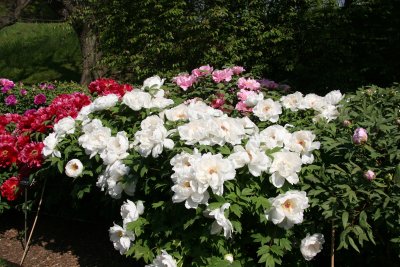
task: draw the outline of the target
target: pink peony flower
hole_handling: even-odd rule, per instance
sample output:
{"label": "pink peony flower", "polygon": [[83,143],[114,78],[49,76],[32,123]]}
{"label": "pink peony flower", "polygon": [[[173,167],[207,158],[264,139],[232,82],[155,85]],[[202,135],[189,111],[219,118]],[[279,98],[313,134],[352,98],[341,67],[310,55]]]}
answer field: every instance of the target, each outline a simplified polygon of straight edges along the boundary
{"label": "pink peony flower", "polygon": [[236,75],[237,75],[245,71],[245,69],[243,67],[239,66],[235,66],[231,68],[232,72]]}
{"label": "pink peony flower", "polygon": [[353,135],[353,143],[357,144],[361,144],[366,143],[368,139],[368,135],[366,129],[360,127],[356,129]]}
{"label": "pink peony flower", "polygon": [[5,100],[5,104],[8,106],[12,106],[16,105],[18,101],[17,100],[16,96],[14,95],[10,95],[6,97]]}
{"label": "pink peony flower", "polygon": [[213,67],[212,67],[208,65],[204,65],[206,66],[202,66],[196,69],[192,70],[192,75],[196,76],[194,77],[199,77],[211,74],[213,71]]}
{"label": "pink peony flower", "polygon": [[215,82],[219,83],[223,81],[228,82],[232,79],[233,72],[232,69],[225,69],[223,70],[216,70],[212,73],[213,79]]}
{"label": "pink peony flower", "polygon": [[368,170],[368,171],[364,173],[364,177],[368,180],[370,181],[374,179],[375,179],[376,175],[375,174],[372,170]]}
{"label": "pink peony flower", "polygon": [[196,76],[192,75],[184,74],[173,78],[173,82],[174,82],[181,88],[185,91],[190,87],[196,82]]}
{"label": "pink peony flower", "polygon": [[45,103],[46,101],[46,96],[43,94],[39,94],[35,96],[34,99],[34,104],[36,105],[40,105]]}
{"label": "pink peony flower", "polygon": [[242,77],[238,79],[238,83],[237,84],[240,89],[247,89],[251,90],[256,91],[260,89],[260,83],[253,79],[247,79],[243,77]]}
{"label": "pink peony flower", "polygon": [[253,92],[248,90],[242,89],[237,93],[237,95],[240,101],[244,101],[251,95],[255,93]]}
{"label": "pink peony flower", "polygon": [[252,111],[252,107],[248,107],[245,103],[244,101],[241,101],[237,103],[235,107],[236,110],[244,112],[250,112]]}
{"label": "pink peony flower", "polygon": [[27,95],[27,90],[23,89],[20,90],[20,95],[24,96]]}

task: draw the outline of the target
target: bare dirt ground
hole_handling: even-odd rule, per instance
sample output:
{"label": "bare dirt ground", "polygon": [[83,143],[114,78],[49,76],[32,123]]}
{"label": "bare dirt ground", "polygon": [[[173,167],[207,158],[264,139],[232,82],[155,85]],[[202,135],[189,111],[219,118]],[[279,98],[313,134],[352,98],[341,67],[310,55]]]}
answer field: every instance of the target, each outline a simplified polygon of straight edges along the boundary
{"label": "bare dirt ground", "polygon": [[[73,221],[41,214],[39,218],[31,240],[31,244],[23,266],[41,267],[54,266],[66,267],[85,266],[111,267],[128,266],[139,266],[134,260],[120,255],[114,248],[108,237],[108,230],[110,226],[85,222]],[[13,211],[8,211],[0,216],[0,267],[4,266],[18,266],[23,254],[24,248],[23,243],[24,238],[23,234],[24,218],[22,213]],[[30,215],[29,228],[33,223],[34,215]]]}

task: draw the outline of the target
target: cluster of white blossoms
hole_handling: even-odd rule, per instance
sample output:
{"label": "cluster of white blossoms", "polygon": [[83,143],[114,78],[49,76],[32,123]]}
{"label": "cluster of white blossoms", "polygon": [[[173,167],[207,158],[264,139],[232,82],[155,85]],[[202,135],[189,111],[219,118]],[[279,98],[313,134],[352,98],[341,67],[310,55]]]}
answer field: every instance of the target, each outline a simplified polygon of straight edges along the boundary
{"label": "cluster of white blossoms", "polygon": [[318,113],[314,119],[314,121],[318,120],[323,118],[329,121],[336,119],[339,114],[337,109],[337,105],[344,97],[339,90],[335,90],[330,92],[323,97],[315,94],[308,94],[304,96],[302,93],[298,92],[281,97],[280,101],[284,107],[293,111],[303,110],[308,109],[313,109]]}
{"label": "cluster of white blossoms", "polygon": [[[270,183],[277,188],[281,188],[286,182],[292,185],[299,183],[299,173],[303,164],[311,164],[314,160],[313,152],[319,149],[320,143],[315,140],[316,136],[310,131],[303,130],[290,132],[291,125],[282,126],[277,124],[284,108],[294,111],[312,109],[318,112],[315,120],[323,118],[329,121],[338,116],[337,105],[344,96],[338,91],[332,91],[323,97],[312,94],[304,96],[298,92],[283,97],[278,101],[264,98],[263,92],[248,94],[245,105],[252,107],[252,113],[257,120],[273,124],[260,131],[256,124],[247,117],[239,118],[229,117],[220,110],[212,108],[200,99],[193,99],[168,109],[175,102],[164,97],[165,93],[161,87],[165,81],[156,75],[145,80],[142,87],[128,92],[120,100],[116,94],[99,97],[91,104],[81,110],[76,120],[82,121],[82,134],[78,139],[79,144],[90,158],[99,155],[106,167],[95,184],[114,198],[121,198],[122,192],[133,197],[136,187],[136,182],[126,182],[131,180],[130,168],[122,162],[133,149],[143,157],[159,157],[165,149],[173,149],[175,145],[171,136],[179,138],[189,148],[184,152],[174,155],[170,161],[173,172],[171,176],[172,203],[183,203],[187,209],[195,209],[202,205],[207,207],[211,192],[215,195],[223,196],[224,190],[224,182],[236,179],[237,169],[246,168],[252,176],[259,177],[264,173],[268,174]],[[291,190],[270,199],[271,208],[265,211],[265,217],[273,223],[285,229],[289,229],[295,225],[302,223],[304,210],[309,207],[306,192]],[[141,121],[140,128],[129,141],[127,133],[121,130],[114,137],[110,128],[104,126],[100,120],[89,118],[91,113],[112,108],[120,102],[135,111],[154,108],[146,118]],[[128,200],[121,206],[122,226],[116,224],[108,230],[115,249],[123,254],[128,250],[135,239],[135,234],[126,228],[129,223],[137,220],[144,210],[142,201],[133,202]],[[45,139],[44,155],[61,157],[61,153],[55,147],[64,136],[75,132],[75,120],[69,117],[58,122],[54,127],[54,132]],[[204,216],[215,219],[211,226],[211,234],[223,234],[225,238],[231,238],[234,232],[232,223],[224,214],[231,204],[225,203],[216,209],[205,208]],[[303,239],[301,251],[308,261],[322,249],[323,238],[317,234]],[[163,249],[162,254],[157,256],[149,267],[175,267],[178,263]],[[202,154],[197,150],[197,145],[234,147],[230,154],[226,156],[209,152]],[[78,159],[72,159],[66,166],[66,174],[71,177],[78,177],[84,168]],[[167,128],[176,124],[180,125],[173,129]],[[233,262],[233,255],[227,260]]]}
{"label": "cluster of white blossoms", "polygon": [[229,159],[223,158],[221,154],[214,155],[210,153],[204,154],[202,155],[195,150],[193,154],[183,152],[174,156],[170,162],[173,167],[174,173],[171,178],[174,183],[171,189],[174,193],[172,199],[174,203],[177,203],[185,201],[185,207],[189,209],[192,208],[197,208],[199,204],[208,204],[209,195],[208,188],[210,188],[214,194],[221,195],[223,194],[223,185],[225,181],[234,179],[236,172],[232,163]]}
{"label": "cluster of white blossoms", "polygon": [[133,232],[127,229],[127,224],[134,221],[138,220],[139,216],[144,213],[144,206],[142,201],[137,201],[136,204],[128,199],[121,207],[120,213],[123,220],[123,226],[118,225],[114,223],[114,226],[110,227],[109,231],[109,235],[110,239],[113,244],[114,248],[119,251],[121,255],[125,253],[131,246],[131,242],[135,240],[135,236]]}
{"label": "cluster of white blossoms", "polygon": [[151,115],[144,119],[141,123],[141,130],[135,133],[135,140],[133,144],[141,156],[146,157],[151,153],[154,158],[158,157],[162,152],[164,147],[168,149],[172,149],[174,147],[174,143],[172,139],[166,138],[174,131],[169,131],[164,127],[164,123],[162,119],[157,115]]}
{"label": "cluster of white blossoms", "polygon": [[53,129],[54,131],[45,138],[43,142],[44,143],[44,147],[42,151],[42,154],[46,157],[50,156],[55,157],[61,157],[61,152],[56,149],[57,144],[65,137],[65,135],[69,134],[73,134],[75,131],[75,121],[72,117],[68,116],[60,120],[54,125]]}

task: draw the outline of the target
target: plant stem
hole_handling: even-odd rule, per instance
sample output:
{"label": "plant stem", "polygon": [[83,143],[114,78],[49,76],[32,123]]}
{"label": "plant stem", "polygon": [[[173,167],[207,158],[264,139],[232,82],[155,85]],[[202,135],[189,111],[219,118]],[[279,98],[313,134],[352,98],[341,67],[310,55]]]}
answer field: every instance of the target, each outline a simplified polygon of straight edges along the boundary
{"label": "plant stem", "polygon": [[334,261],[335,245],[335,232],[334,223],[332,219],[332,223],[331,240],[331,267],[334,267],[335,263],[334,265]]}

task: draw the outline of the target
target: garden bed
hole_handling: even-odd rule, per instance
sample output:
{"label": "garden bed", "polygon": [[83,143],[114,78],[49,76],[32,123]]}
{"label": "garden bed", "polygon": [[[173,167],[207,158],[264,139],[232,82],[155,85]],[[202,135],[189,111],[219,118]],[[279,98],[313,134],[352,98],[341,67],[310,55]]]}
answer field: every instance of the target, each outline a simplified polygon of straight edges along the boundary
{"label": "garden bed", "polygon": [[[136,266],[134,260],[123,257],[116,251],[112,247],[107,234],[108,225],[96,224],[87,222],[75,221],[49,215],[40,215],[34,232],[31,241],[31,245],[24,262],[24,266],[71,266]],[[24,219],[22,213],[12,212],[7,212],[2,215],[0,221],[0,260],[0,266],[18,266],[24,251],[23,246],[23,231]],[[34,218],[32,213],[29,225],[30,227]]]}

